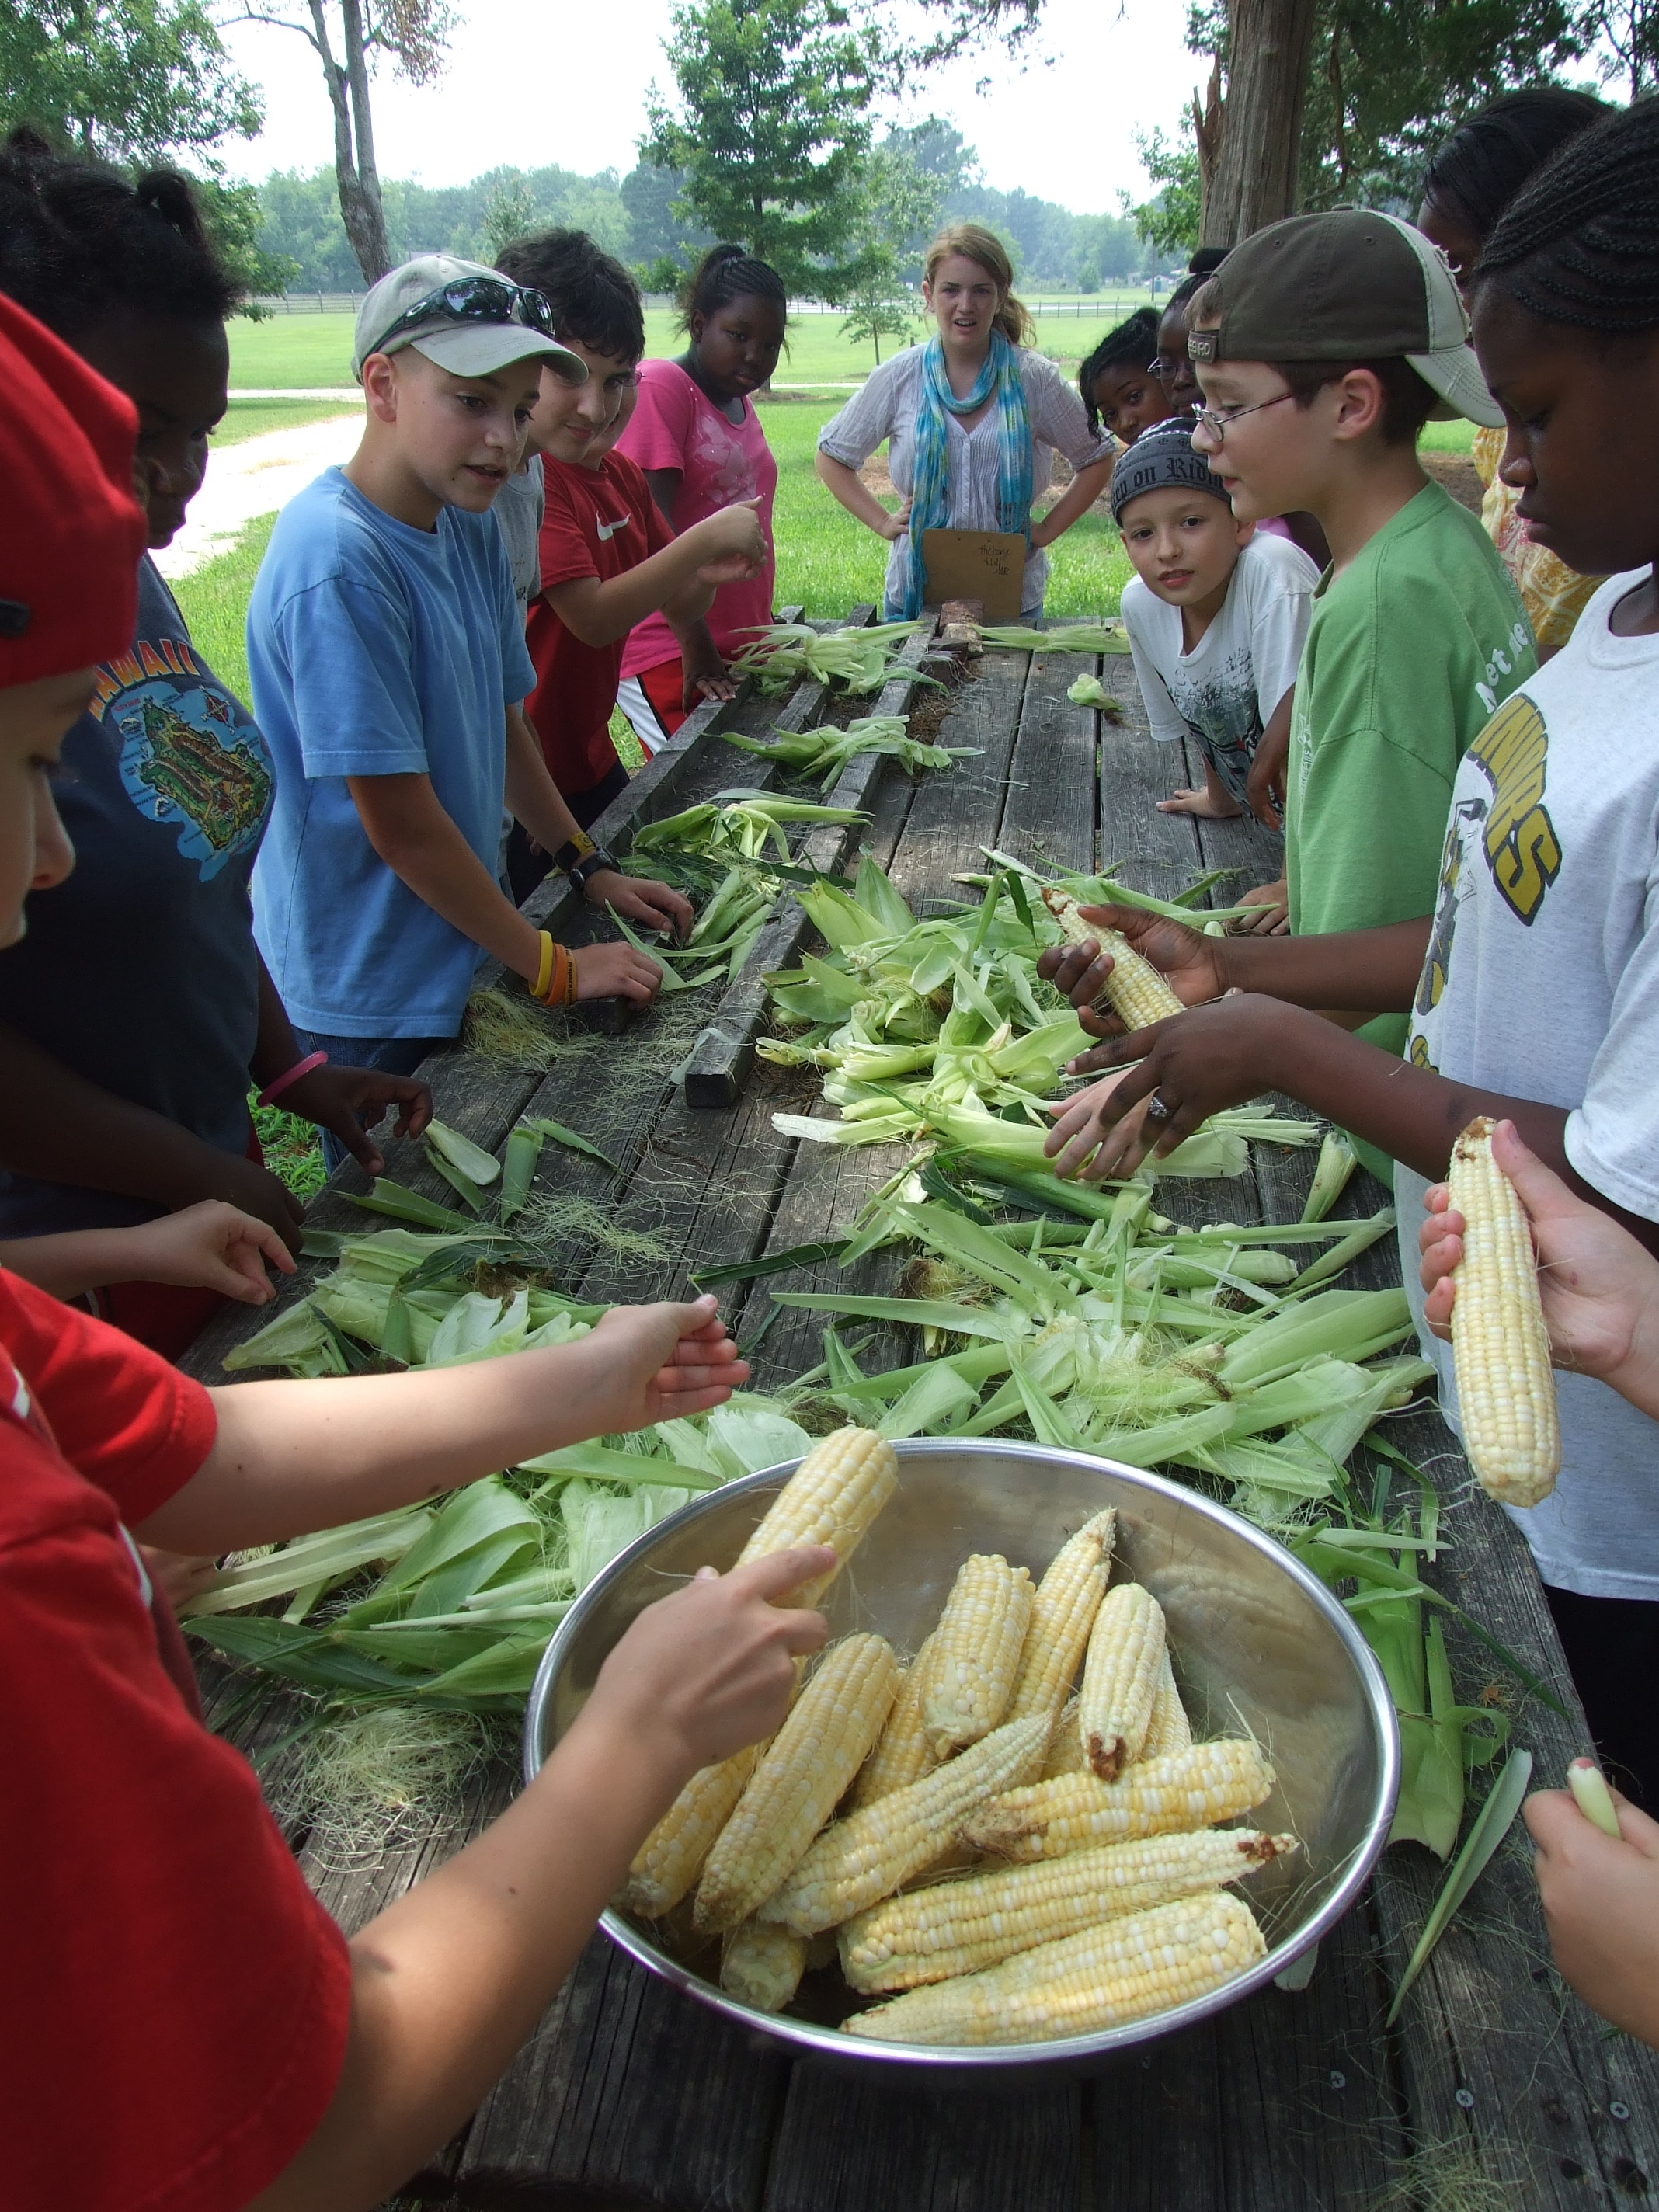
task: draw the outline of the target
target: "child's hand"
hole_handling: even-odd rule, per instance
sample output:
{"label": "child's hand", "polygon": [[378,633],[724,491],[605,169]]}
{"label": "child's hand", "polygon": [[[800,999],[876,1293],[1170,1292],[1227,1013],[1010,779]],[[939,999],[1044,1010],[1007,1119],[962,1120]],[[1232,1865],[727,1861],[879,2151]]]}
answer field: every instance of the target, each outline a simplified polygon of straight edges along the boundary
{"label": "child's hand", "polygon": [[[1492,1138],[1493,1158],[1510,1180],[1531,1222],[1540,1263],[1539,1288],[1557,1364],[1605,1381],[1644,1410],[1659,1416],[1659,1266],[1636,1239],[1601,1210],[1579,1199],[1524,1146],[1510,1121],[1498,1121]],[[1425,1193],[1425,1219],[1419,1231],[1420,1277],[1427,1296],[1425,1316],[1435,1334],[1447,1338],[1456,1288],[1451,1274],[1462,1258],[1463,1218],[1449,1207],[1447,1187],[1440,1183]]]}
{"label": "child's hand", "polygon": [[736,696],[738,688],[704,623],[699,623],[681,641],[683,676],[682,707],[688,714],[702,701],[712,699],[729,700]]}
{"label": "child's hand", "polygon": [[683,1778],[774,1733],[787,1713],[796,1680],[795,1658],[822,1648],[829,1633],[822,1613],[772,1603],[830,1567],[835,1554],[826,1547],[813,1547],[768,1556],[721,1576],[706,1566],[690,1583],[643,1611],[605,1660],[577,1726],[605,1728],[621,1741],[655,1740],[664,1742],[665,1761]]}
{"label": "child's hand", "polygon": [[758,514],[758,498],[738,501],[709,515],[684,534],[695,543],[701,580],[713,584],[739,580],[764,571],[770,556]]}
{"label": "child's hand", "polygon": [[[1083,920],[1119,931],[1139,953],[1161,971],[1183,1004],[1193,1006],[1219,997],[1226,986],[1218,965],[1218,940],[1187,927],[1132,908],[1105,906],[1080,908]],[[1108,1008],[1095,1012],[1094,1006],[1104,991],[1113,961],[1092,945],[1048,948],[1038,956],[1037,973],[1055,986],[1078,1011],[1081,1026],[1099,1036],[1121,1036],[1124,1025]],[[1088,1067],[1107,1062],[1073,1062],[1071,1073],[1087,1072]]]}
{"label": "child's hand", "polygon": [[1272,884],[1258,886],[1242,894],[1237,904],[1252,909],[1250,915],[1229,925],[1230,933],[1262,936],[1287,934],[1289,928],[1286,880],[1282,877]]}
{"label": "child's hand", "polygon": [[586,895],[596,905],[607,906],[647,930],[669,933],[676,941],[684,941],[695,920],[693,906],[682,894],[659,881],[626,875],[620,871],[601,870],[586,878]]}
{"label": "child's hand", "polygon": [[199,1557],[145,1545],[137,1547],[153,1586],[163,1595],[175,1613],[217,1578],[217,1562],[211,1557]]}
{"label": "child's hand", "polygon": [[1272,830],[1281,829],[1289,738],[1289,715],[1274,714],[1257,745],[1246,781],[1245,798],[1257,822]]}
{"label": "child's hand", "polygon": [[395,1134],[403,1139],[419,1135],[432,1117],[432,1098],[425,1084],[381,1070],[325,1064],[295,1082],[280,1096],[280,1107],[329,1131],[345,1146],[371,1176],[384,1171],[384,1158],[358,1116],[365,1114],[371,1123],[379,1121],[390,1106],[398,1109]]}
{"label": "child's hand", "polygon": [[631,1431],[672,1417],[704,1411],[721,1403],[748,1378],[749,1371],[720,1320],[713,1293],[693,1301],[611,1309],[586,1341],[599,1368],[592,1387],[599,1395],[590,1432],[597,1435]]}
{"label": "child's hand", "polygon": [[1659,2046],[1659,1825],[1613,1792],[1621,1834],[1620,1841],[1606,1835],[1580,1812],[1569,1791],[1538,1792],[1527,1800],[1523,1815],[1538,1850],[1534,1869],[1556,1966],[1571,1987],[1598,2014],[1651,2046]]}
{"label": "child's hand", "polygon": [[264,1263],[268,1260],[284,1273],[295,1273],[295,1263],[283,1237],[265,1221],[221,1200],[206,1200],[121,1232],[132,1250],[130,1279],[206,1289],[255,1306],[267,1303],[274,1293]]}
{"label": "child's hand", "polygon": [[1278,1085],[1285,1066],[1287,1040],[1299,1022],[1319,1019],[1263,995],[1235,994],[1092,1048],[1072,1060],[1067,1072],[1077,1075],[1103,1068],[1121,1070],[1114,1084],[1098,1085],[1061,1106],[1061,1120],[1044,1145],[1060,1174],[1073,1174],[1097,1141],[1100,1148],[1087,1170],[1090,1180],[1127,1176],[1152,1151],[1165,1156],[1216,1111],[1237,1106]]}
{"label": "child's hand", "polygon": [[654,998],[661,984],[663,971],[659,964],[624,941],[588,945],[574,951],[578,1000],[611,996],[623,996],[641,1005],[648,1005]]}

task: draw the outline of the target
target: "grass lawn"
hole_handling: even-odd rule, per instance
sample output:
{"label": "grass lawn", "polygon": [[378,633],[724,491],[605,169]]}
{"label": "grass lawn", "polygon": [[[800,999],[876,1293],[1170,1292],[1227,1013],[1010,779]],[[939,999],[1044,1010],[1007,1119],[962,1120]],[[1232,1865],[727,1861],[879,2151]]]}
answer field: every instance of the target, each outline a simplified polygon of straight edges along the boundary
{"label": "grass lawn", "polygon": [[213,447],[230,446],[267,432],[303,426],[347,411],[347,403],[337,401],[284,400],[241,400],[231,399],[225,417],[211,434]]}
{"label": "grass lawn", "polygon": [[[232,387],[262,389],[349,386],[353,318],[344,313],[279,315],[257,324],[238,317],[229,323]],[[793,324],[776,377],[786,386],[820,379],[839,383],[862,379],[873,364],[873,351],[866,343],[855,344],[842,337],[839,315],[799,316]],[[1036,346],[1070,369],[1129,308],[1131,301],[1109,296],[1095,311],[1038,319]],[[645,317],[648,357],[672,357],[684,347],[669,310],[649,310]]]}
{"label": "grass lawn", "polygon": [[246,612],[252,586],[276,518],[266,514],[250,524],[232,548],[171,586],[184,614],[194,644],[229,690],[246,703],[250,696],[245,645]]}

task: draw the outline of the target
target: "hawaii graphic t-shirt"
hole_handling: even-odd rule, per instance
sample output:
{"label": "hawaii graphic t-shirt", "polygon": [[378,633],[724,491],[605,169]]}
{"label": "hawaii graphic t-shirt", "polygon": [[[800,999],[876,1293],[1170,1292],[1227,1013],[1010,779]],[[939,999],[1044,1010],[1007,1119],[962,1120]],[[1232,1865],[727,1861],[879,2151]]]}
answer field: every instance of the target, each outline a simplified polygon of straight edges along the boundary
{"label": "hawaii graphic t-shirt", "polygon": [[[258,1027],[258,970],[247,884],[275,795],[271,759],[258,727],[196,653],[172,594],[147,556],[140,566],[137,634],[130,653],[103,666],[90,710],[69,732],[56,799],[76,854],[75,869],[62,885],[29,896],[26,938],[0,959],[0,1019],[104,1091],[154,1111],[218,1148],[241,1156],[248,1138],[246,1093]],[[0,1176],[0,1234],[12,1237],[143,1221],[161,1210],[149,1201],[13,1175]]]}

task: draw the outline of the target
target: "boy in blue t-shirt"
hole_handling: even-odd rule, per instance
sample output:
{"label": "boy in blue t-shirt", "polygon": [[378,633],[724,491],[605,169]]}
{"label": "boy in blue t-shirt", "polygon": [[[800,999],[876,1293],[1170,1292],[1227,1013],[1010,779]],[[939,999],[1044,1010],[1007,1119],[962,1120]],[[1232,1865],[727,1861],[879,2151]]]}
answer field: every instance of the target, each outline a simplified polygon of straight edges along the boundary
{"label": "boy in blue t-shirt", "polygon": [[659,964],[623,943],[565,951],[516,910],[495,879],[502,801],[595,905],[609,903],[649,929],[684,928],[691,909],[667,887],[623,876],[575,825],[520,709],[534,683],[502,541],[488,509],[518,464],[543,369],[579,381],[586,365],[552,340],[545,301],[477,264],[434,254],[410,262],[370,289],[357,319],[353,365],[368,404],[363,441],[352,461],[319,477],[280,514],[249,605],[248,658],[256,710],[276,765],[276,803],[252,880],[258,937],[279,992],[314,1049],[404,1073],[458,1032],[479,957],[492,953],[549,1003],[618,994],[648,1003],[662,980]]}

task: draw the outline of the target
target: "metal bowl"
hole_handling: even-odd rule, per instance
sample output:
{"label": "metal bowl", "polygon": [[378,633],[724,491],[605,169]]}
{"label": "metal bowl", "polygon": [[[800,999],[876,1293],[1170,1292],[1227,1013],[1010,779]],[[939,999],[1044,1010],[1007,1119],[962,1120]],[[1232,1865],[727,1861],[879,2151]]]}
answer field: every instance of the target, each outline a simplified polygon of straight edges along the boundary
{"label": "metal bowl", "polygon": [[[1092,2071],[1114,2053],[1176,2031],[1249,1996],[1311,1949],[1355,1900],[1384,1844],[1398,1790],[1399,1746],[1392,1700],[1382,1674],[1344,1608],[1283,1548],[1235,1515],[1176,1483],[1109,1460],[1020,1443],[900,1442],[900,1487],[829,1596],[832,1632],[874,1628],[905,1653],[915,1650],[936,1620],[964,1557],[997,1552],[1039,1576],[1068,1534],[1103,1505],[1118,1510],[1117,1554],[1164,1607],[1175,1672],[1197,1736],[1251,1732],[1271,1757],[1278,1786],[1251,1822],[1298,1836],[1303,1849],[1253,1875],[1245,1890],[1269,1940],[1267,1957],[1225,1987],[1177,2008],[1103,2033],[1049,2043],[958,2049],[872,2042],[840,2034],[833,2023],[848,2007],[837,1974],[808,1977],[790,2013],[767,2015],[741,2003],[662,1947],[652,1929],[607,1910],[601,1923],[610,1938],[648,1970],[731,2020],[807,2052],[869,2073],[922,2068],[989,2085],[998,2069]],[[527,1782],[580,1709],[605,1658],[640,1611],[706,1564],[732,1564],[793,1466],[782,1466],[725,1486],[650,1529],[611,1563],[572,1607],[542,1659],[526,1713],[523,1759]]]}

